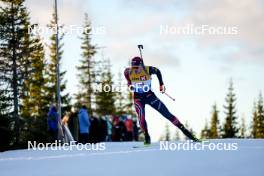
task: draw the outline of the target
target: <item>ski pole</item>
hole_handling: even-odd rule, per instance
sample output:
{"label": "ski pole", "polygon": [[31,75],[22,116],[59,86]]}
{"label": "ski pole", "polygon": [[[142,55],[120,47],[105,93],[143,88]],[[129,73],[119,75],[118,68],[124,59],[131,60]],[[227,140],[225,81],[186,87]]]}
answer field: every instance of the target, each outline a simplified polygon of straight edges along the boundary
{"label": "ski pole", "polygon": [[[138,45],[138,47],[140,54],[142,61],[143,59],[142,55],[143,45]],[[175,99],[165,92],[164,93],[164,94],[174,101],[175,101]]]}
{"label": "ski pole", "polygon": [[138,47],[140,54],[142,60],[143,60],[142,53],[143,45],[138,45]]}
{"label": "ski pole", "polygon": [[165,92],[163,93],[172,100],[175,101],[175,98],[174,98]]}

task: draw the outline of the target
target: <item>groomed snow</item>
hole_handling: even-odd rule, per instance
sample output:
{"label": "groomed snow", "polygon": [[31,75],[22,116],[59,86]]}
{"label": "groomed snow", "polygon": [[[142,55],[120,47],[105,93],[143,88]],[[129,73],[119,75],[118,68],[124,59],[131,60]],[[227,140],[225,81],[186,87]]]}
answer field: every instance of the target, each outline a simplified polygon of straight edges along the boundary
{"label": "groomed snow", "polygon": [[65,176],[80,176],[84,175],[88,176],[119,176],[117,175],[131,176],[208,176],[264,176],[264,140],[242,139],[226,139],[224,140],[210,140],[210,142],[217,143],[221,142],[230,143],[237,143],[238,150],[234,151],[211,151],[207,149],[203,151],[165,151],[161,151],[159,143],[155,143],[153,146],[144,148],[133,148],[133,146],[139,146],[143,144],[139,142],[107,143],[105,151],[79,151],[75,150],[69,151],[47,151],[19,150],[0,153],[0,176],[56,176],[60,175]]}

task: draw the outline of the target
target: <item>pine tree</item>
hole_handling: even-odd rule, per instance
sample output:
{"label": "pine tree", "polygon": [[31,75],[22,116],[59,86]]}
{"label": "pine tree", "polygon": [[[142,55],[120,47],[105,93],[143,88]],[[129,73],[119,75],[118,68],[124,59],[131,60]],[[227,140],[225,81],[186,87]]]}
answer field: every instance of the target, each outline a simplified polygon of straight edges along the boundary
{"label": "pine tree", "polygon": [[[125,103],[124,99],[125,99],[122,93],[122,92],[123,91],[119,91],[117,92],[116,93],[116,100],[115,104],[116,108],[116,115],[120,115],[118,116],[122,115],[127,114],[125,110]],[[118,86],[120,90],[121,90],[122,86],[122,74],[119,70],[118,75],[118,80],[117,80],[118,82],[117,86]]]}
{"label": "pine tree", "polygon": [[219,125],[218,114],[217,105],[215,104],[214,103],[213,108],[211,120],[210,131],[209,136],[212,140],[212,138],[214,139],[219,138],[218,131],[218,123]]}
{"label": "pine tree", "polygon": [[26,141],[30,140],[33,141],[46,142],[48,134],[47,133],[46,115],[48,111],[49,100],[46,96],[45,92],[46,88],[46,80],[44,76],[45,68],[46,64],[44,56],[44,48],[39,36],[34,36],[33,41],[33,50],[30,56],[30,64],[31,62],[30,68],[34,71],[29,74],[30,79],[27,80],[25,85],[27,88],[27,95],[23,99],[21,111],[22,118],[23,116],[25,120],[24,133],[24,140]]}
{"label": "pine tree", "polygon": [[108,115],[115,114],[116,111],[115,106],[115,92],[112,91],[113,84],[112,75],[110,67],[110,60],[107,60],[103,66],[103,67],[100,80],[101,82],[102,87],[102,91],[97,92],[96,95],[96,113],[101,116],[102,115]]}
{"label": "pine tree", "polygon": [[11,108],[11,104],[10,99],[6,93],[4,84],[3,86],[2,83],[2,81],[0,79],[0,135],[0,151],[2,151],[7,150],[10,146],[12,141],[13,135],[11,127],[11,121],[12,123],[10,110]]}
{"label": "pine tree", "polygon": [[126,114],[129,114],[133,116],[136,116],[136,113],[134,107],[133,93],[130,91],[128,92],[127,92],[125,105],[124,109],[125,109]]}
{"label": "pine tree", "polygon": [[[31,34],[26,36],[23,42],[24,45],[27,51],[26,53],[27,53],[26,57],[24,60],[24,68],[23,66],[24,72],[24,78],[22,92],[21,101],[21,105],[20,110],[21,108],[21,114],[22,118],[27,118],[31,116],[31,111],[29,106],[28,106],[30,99],[30,90],[29,90],[31,85],[32,77],[33,74],[39,70],[35,70],[37,69],[33,67],[34,61],[34,56],[36,52],[39,48],[38,44],[39,42],[39,38],[36,38],[31,32]],[[27,22],[27,26],[30,26],[29,22]],[[43,46],[42,49],[43,51]]]}
{"label": "pine tree", "polygon": [[163,134],[160,136],[159,140],[162,141],[170,141],[171,139],[171,134],[169,128],[169,124],[166,122]]}
{"label": "pine tree", "polygon": [[[20,109],[21,113],[21,117],[24,121],[23,117],[28,117],[30,116],[30,112],[29,108],[27,111],[24,107],[24,104],[28,103],[29,97],[29,87],[28,87],[30,79],[31,79],[30,74],[34,71],[31,66],[31,55],[33,51],[33,47],[32,45],[33,41],[32,36],[33,35],[27,34],[24,38],[22,43],[25,51],[25,55],[23,61],[22,60],[23,77],[24,79],[22,84],[21,97],[20,95],[21,102]],[[23,15],[27,17],[27,20],[25,20],[24,30],[27,30],[30,25],[30,23],[29,14],[26,12],[22,12],[24,13]]]}
{"label": "pine tree", "polygon": [[[134,108],[133,92],[129,90],[125,92],[127,94],[125,95],[126,101],[124,102],[125,104],[124,108],[127,115],[128,114],[129,114],[133,116],[133,117],[138,115],[136,115],[136,112]],[[128,62],[128,66],[132,65],[130,64],[132,63]]]}
{"label": "pine tree", "polygon": [[12,100],[12,118],[15,122],[15,143],[19,144],[20,126],[20,115],[19,113],[20,99],[23,95],[23,84],[27,74],[28,63],[27,58],[29,54],[30,48],[28,41],[29,36],[27,28],[29,24],[29,16],[26,8],[24,4],[24,0],[4,0],[6,1],[1,1],[2,5],[0,12],[0,64],[0,71],[3,75],[2,79],[8,87],[6,87],[8,94]]}
{"label": "pine tree", "polygon": [[226,104],[228,105],[224,106],[224,107],[226,111],[226,113],[225,111],[226,117],[225,122],[223,128],[223,138],[232,138],[237,137],[237,134],[239,130],[237,126],[237,122],[236,111],[235,104],[236,98],[234,92],[233,83],[231,79],[229,89],[228,88],[228,93],[226,97]]}
{"label": "pine tree", "polygon": [[256,110],[257,110],[257,125],[256,134],[256,138],[264,138],[264,115],[263,100],[262,94],[260,92],[259,97]]}
{"label": "pine tree", "polygon": [[209,130],[207,119],[205,121],[205,125],[201,132],[201,138],[204,139],[209,139],[210,137],[210,128]]}
{"label": "pine tree", "polygon": [[79,72],[78,74],[79,82],[79,92],[76,94],[77,106],[83,105],[83,104],[87,106],[88,110],[91,114],[92,116],[92,103],[93,95],[95,91],[93,89],[93,84],[94,84],[96,80],[95,79],[96,75],[95,66],[96,63],[93,57],[96,53],[96,50],[95,45],[91,45],[91,25],[89,21],[88,16],[89,15],[85,14],[84,29],[82,36],[82,43],[81,47],[82,51],[82,59],[80,64],[77,68]]}
{"label": "pine tree", "polygon": [[240,136],[239,134],[240,138],[246,138],[246,127],[245,120],[244,116],[241,120],[240,129]]}
{"label": "pine tree", "polygon": [[[50,37],[50,42],[49,49],[50,53],[48,66],[46,67],[45,74],[47,78],[46,92],[46,96],[49,97],[49,104],[52,104],[57,103],[58,94],[57,93],[57,68],[56,66],[57,62],[61,65],[61,60],[63,52],[62,48],[63,46],[62,40],[64,35],[60,35],[59,40],[58,52],[58,56],[57,58],[56,45],[56,30],[54,30],[51,36]],[[60,83],[61,95],[61,104],[62,110],[69,110],[70,98],[68,93],[64,93],[64,92],[66,88],[66,82],[64,79],[64,77],[66,73],[66,71],[61,71],[59,75],[60,80],[61,84]],[[56,19],[55,13],[52,14],[52,19],[49,25],[51,29],[56,29],[56,23],[55,19]],[[59,61],[57,61],[58,57]]]}
{"label": "pine tree", "polygon": [[180,130],[176,129],[173,140],[177,141],[180,140],[180,136],[179,131]]}
{"label": "pine tree", "polygon": [[252,118],[251,133],[251,137],[256,138],[257,138],[258,134],[257,135],[258,123],[258,116],[256,102],[254,102],[253,105],[253,113]]}
{"label": "pine tree", "polygon": [[165,141],[170,141],[171,137],[171,136],[168,123],[166,123],[165,128]]}

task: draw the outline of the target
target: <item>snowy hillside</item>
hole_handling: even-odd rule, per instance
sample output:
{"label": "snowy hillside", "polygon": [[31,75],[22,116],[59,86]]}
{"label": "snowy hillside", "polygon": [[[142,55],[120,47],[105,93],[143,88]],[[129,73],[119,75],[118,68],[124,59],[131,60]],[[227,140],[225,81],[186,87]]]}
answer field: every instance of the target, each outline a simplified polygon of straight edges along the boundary
{"label": "snowy hillside", "polygon": [[145,176],[149,175],[154,176],[203,176],[207,175],[214,176],[223,176],[227,175],[234,176],[264,176],[264,170],[263,164],[264,158],[264,140],[245,140],[231,139],[229,140],[210,140],[215,144],[220,142],[233,143],[237,143],[237,150],[233,151],[211,151],[208,149],[201,151],[176,151],[168,151],[160,150],[160,144],[156,143],[149,147],[133,148],[133,146],[141,146],[142,144],[138,142],[118,143],[106,143],[106,149],[103,151],[79,151],[75,150],[71,151],[32,151],[25,150],[9,151],[0,153],[0,176],[31,176],[67,175],[71,176],[74,175],[79,176],[83,175],[96,176],[114,176],[118,175],[131,176]]}

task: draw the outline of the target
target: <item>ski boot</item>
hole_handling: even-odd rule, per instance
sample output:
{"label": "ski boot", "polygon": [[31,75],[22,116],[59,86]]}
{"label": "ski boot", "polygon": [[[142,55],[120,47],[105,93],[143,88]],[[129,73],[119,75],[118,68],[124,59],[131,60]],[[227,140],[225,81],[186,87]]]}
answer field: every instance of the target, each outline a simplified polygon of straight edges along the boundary
{"label": "ski boot", "polygon": [[185,126],[181,124],[180,123],[179,128],[183,133],[183,134],[189,138],[191,140],[195,142],[201,142],[201,140],[200,140],[188,130],[184,127]]}
{"label": "ski boot", "polygon": [[151,139],[148,133],[145,133],[145,138],[144,145],[150,145],[151,143]]}

